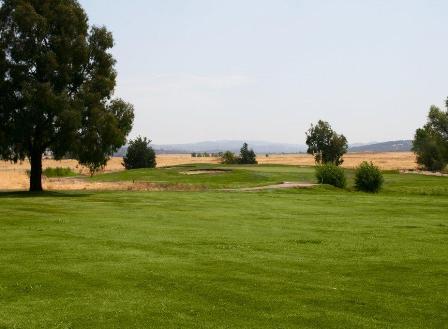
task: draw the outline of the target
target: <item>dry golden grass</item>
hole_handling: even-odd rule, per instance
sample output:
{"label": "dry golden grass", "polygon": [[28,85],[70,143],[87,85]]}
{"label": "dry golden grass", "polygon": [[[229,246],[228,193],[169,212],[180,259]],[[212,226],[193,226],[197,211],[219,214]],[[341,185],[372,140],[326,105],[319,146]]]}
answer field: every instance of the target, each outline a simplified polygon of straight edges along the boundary
{"label": "dry golden grass", "polygon": [[194,158],[190,156],[192,155],[186,154],[167,154],[165,155],[157,155],[157,161],[158,167],[163,167],[179,165],[184,164],[189,164],[212,163],[219,163],[220,159],[213,157],[205,158],[207,157],[201,158]]}
{"label": "dry golden grass", "polygon": [[[43,187],[48,190],[81,190],[85,189],[90,190],[160,190],[162,187],[149,184],[140,185],[136,184],[112,183],[96,183],[70,179],[49,179],[43,178]],[[28,161],[15,164],[8,162],[0,161],[0,190],[27,190],[30,182],[26,172],[31,168]],[[219,158],[194,158],[186,154],[172,154],[168,155],[157,155],[158,167],[164,167],[182,164],[201,163],[219,163]],[[43,169],[59,167],[68,168],[81,175],[88,175],[88,169],[78,164],[77,160],[66,160],[58,161],[51,159],[43,159]],[[102,172],[111,172],[124,170],[122,163],[122,158],[112,158]]]}
{"label": "dry golden grass", "polygon": [[[66,160],[58,161],[50,159],[43,159],[43,169],[50,168],[62,167],[71,169],[75,172],[84,175],[88,175],[88,169],[78,164],[77,160]],[[25,172],[30,169],[30,165],[28,161],[23,162],[15,164],[8,162],[0,161],[0,171],[18,171]],[[112,158],[105,169],[106,172],[124,170],[123,166],[121,165],[122,159],[120,158]]]}
{"label": "dry golden grass", "polygon": [[[411,152],[385,152],[381,153],[350,153],[344,156],[344,162],[342,166],[346,168],[354,168],[364,161],[370,161],[384,170],[397,170],[395,169],[404,170],[412,170],[417,168],[417,165],[415,155]],[[311,166],[314,165],[314,161],[313,157],[307,154],[288,154],[284,155],[272,155],[268,157],[258,157],[257,161],[261,164],[282,164]]]}
{"label": "dry golden grass", "polygon": [[[414,154],[410,152],[387,152],[383,153],[357,153],[347,154],[344,158],[344,167],[349,168],[355,167],[363,161],[371,161],[384,170],[413,170],[417,168]],[[100,183],[88,182],[78,179],[48,179],[44,178],[43,184],[45,189],[52,190],[78,190],[82,189],[95,190],[103,189],[108,190],[158,190],[167,187],[156,186],[153,184],[121,183]],[[9,162],[0,161],[0,190],[26,190],[29,184],[26,172],[30,167],[28,162],[13,164]],[[187,154],[171,154],[157,156],[158,167],[164,167],[184,164],[213,163],[219,163],[219,158],[194,158]],[[314,165],[314,160],[310,155],[300,154],[288,154],[286,155],[272,155],[268,157],[262,156],[258,157],[259,164]],[[67,167],[82,175],[88,175],[88,170],[84,167],[80,166],[75,160],[67,160],[57,161],[46,158],[43,162],[43,168]],[[110,172],[124,170],[122,164],[122,158],[112,158],[103,172]]]}
{"label": "dry golden grass", "polygon": [[185,184],[169,184],[145,182],[97,182],[87,181],[83,179],[71,178],[43,178],[43,185],[45,190],[56,191],[88,190],[109,191],[107,190],[120,191],[126,191],[124,190],[133,191],[196,191],[204,189],[202,186],[189,185]]}

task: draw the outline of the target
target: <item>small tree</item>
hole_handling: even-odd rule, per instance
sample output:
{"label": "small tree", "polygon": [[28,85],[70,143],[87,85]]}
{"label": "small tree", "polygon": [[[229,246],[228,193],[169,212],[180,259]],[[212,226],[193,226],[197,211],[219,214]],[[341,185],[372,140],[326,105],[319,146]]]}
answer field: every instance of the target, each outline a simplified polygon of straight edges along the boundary
{"label": "small tree", "polygon": [[223,153],[221,157],[221,161],[219,161],[223,164],[236,164],[239,162],[239,158],[235,156],[235,154],[234,153],[230,151],[227,151]]}
{"label": "small tree", "polygon": [[129,144],[126,155],[123,159],[123,164],[126,169],[152,168],[156,168],[156,157],[155,152],[151,146],[148,146],[152,141],[139,136],[135,139],[130,141]]}
{"label": "small tree", "polygon": [[257,164],[256,155],[252,148],[250,150],[247,143],[244,143],[240,151],[239,162],[241,164]]}
{"label": "small tree", "polygon": [[444,169],[448,163],[448,98],[446,104],[447,111],[444,112],[435,106],[432,106],[429,112],[427,124],[424,127],[417,130],[415,136],[413,143],[413,150],[416,154],[417,158],[417,163],[425,169],[432,171],[439,171]]}
{"label": "small tree", "polygon": [[306,134],[307,137],[306,142],[308,149],[307,153],[314,156],[316,163],[321,164],[332,163],[338,166],[343,163],[343,154],[347,153],[348,145],[347,140],[344,135],[340,135],[333,131],[329,123],[321,120],[320,119],[316,125],[311,125],[311,127]]}

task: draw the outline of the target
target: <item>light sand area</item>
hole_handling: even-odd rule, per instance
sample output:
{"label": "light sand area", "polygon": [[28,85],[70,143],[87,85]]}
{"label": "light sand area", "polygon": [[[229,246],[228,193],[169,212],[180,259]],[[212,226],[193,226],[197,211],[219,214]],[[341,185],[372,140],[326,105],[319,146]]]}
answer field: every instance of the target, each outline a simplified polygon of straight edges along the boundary
{"label": "light sand area", "polygon": [[443,172],[435,172],[420,170],[400,170],[400,173],[405,174],[415,174],[427,176],[446,177],[448,177],[448,174]]}
{"label": "light sand area", "polygon": [[284,182],[280,184],[279,184],[263,186],[246,188],[234,189],[226,189],[226,191],[234,191],[253,192],[267,190],[287,189],[291,189],[296,188],[296,189],[311,188],[317,186],[317,184],[308,183],[304,182]]}
{"label": "light sand area", "polygon": [[233,170],[225,169],[202,169],[200,170],[191,170],[183,172],[181,172],[181,174],[188,175],[206,175],[221,174],[229,172]]}
{"label": "light sand area", "polygon": [[[414,154],[410,152],[387,152],[383,153],[353,153],[345,155],[343,167],[352,168],[357,166],[363,161],[371,161],[384,170],[415,170],[417,167]],[[141,189],[148,190],[153,189],[158,190],[166,187],[157,186],[153,184],[139,185],[135,183],[120,182],[114,183],[100,183],[90,182],[80,179],[48,179],[44,178],[43,184],[45,189],[52,190],[84,190],[113,189],[126,190]],[[8,162],[0,161],[0,190],[27,190],[29,183],[26,171],[30,168],[28,161],[16,164]],[[315,164],[312,156],[304,154],[285,154],[281,155],[259,156],[257,159],[260,164],[281,164],[311,166]],[[157,155],[157,162],[159,167],[165,167],[184,164],[219,163],[219,158],[200,158],[192,157],[188,154],[170,154],[168,155]],[[88,170],[84,167],[80,166],[75,160],[67,160],[57,161],[49,159],[44,159],[43,164],[43,168],[67,167],[81,175],[88,175]],[[112,158],[104,170],[104,172],[110,172],[124,170],[122,163],[122,158]]]}

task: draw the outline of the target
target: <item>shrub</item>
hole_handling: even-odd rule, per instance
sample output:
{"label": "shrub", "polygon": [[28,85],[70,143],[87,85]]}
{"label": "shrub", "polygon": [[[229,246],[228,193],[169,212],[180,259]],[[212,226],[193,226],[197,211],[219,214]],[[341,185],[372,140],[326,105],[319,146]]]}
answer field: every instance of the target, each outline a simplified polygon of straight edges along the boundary
{"label": "shrub", "polygon": [[65,177],[76,176],[76,173],[71,170],[73,169],[67,168],[57,167],[55,168],[47,168],[44,170],[43,171],[43,175],[49,178],[54,177]]}
{"label": "shrub", "polygon": [[325,164],[316,166],[316,178],[320,184],[326,184],[334,186],[340,188],[344,188],[346,185],[346,179],[345,174],[343,169],[339,167],[334,164],[328,163],[330,164]]}
{"label": "shrub", "polygon": [[227,151],[223,153],[221,157],[221,163],[224,164],[235,164],[239,163],[239,158],[235,156],[235,154],[234,153],[230,151]]}
{"label": "shrub", "polygon": [[384,181],[382,173],[379,168],[372,163],[367,162],[363,162],[356,170],[355,177],[355,186],[357,190],[367,192],[373,193],[377,193],[381,188]]}
{"label": "shrub", "polygon": [[152,142],[146,138],[138,137],[134,140],[131,140],[128,147],[126,155],[123,159],[123,164],[126,169],[152,168],[156,168],[156,156],[153,148],[148,145]]}

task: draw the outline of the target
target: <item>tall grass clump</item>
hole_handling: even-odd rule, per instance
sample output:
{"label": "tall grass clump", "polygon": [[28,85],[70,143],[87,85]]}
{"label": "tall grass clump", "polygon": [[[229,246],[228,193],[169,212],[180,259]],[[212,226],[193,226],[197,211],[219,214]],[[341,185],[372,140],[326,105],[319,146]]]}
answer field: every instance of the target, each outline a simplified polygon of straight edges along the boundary
{"label": "tall grass clump", "polygon": [[372,193],[376,193],[380,191],[384,182],[384,179],[382,173],[378,167],[376,167],[371,161],[370,163],[365,161],[358,166],[355,173],[355,188],[360,191]]}
{"label": "tall grass clump", "polygon": [[47,168],[43,171],[43,175],[49,178],[58,177],[67,177],[76,176],[76,173],[69,168],[55,167],[57,168]]}
{"label": "tall grass clump", "polygon": [[345,188],[346,184],[346,179],[345,174],[343,169],[339,167],[334,164],[324,164],[316,166],[316,178],[320,184],[326,184],[334,186],[340,188]]}

